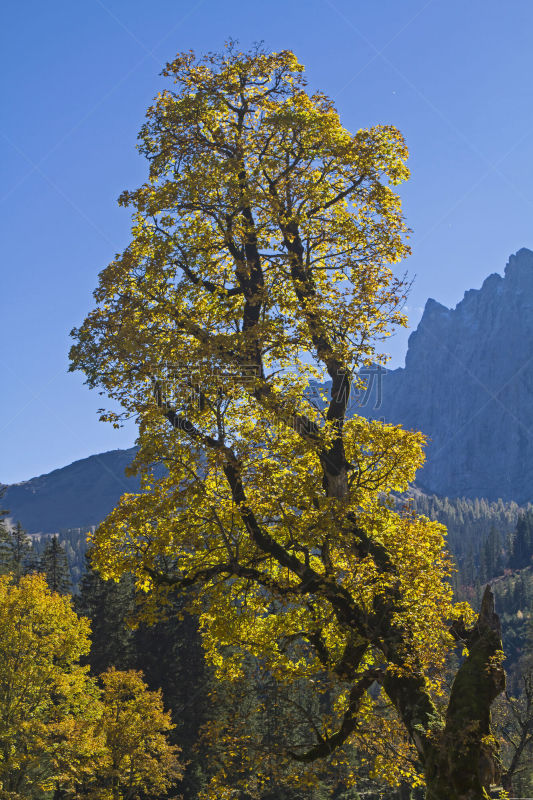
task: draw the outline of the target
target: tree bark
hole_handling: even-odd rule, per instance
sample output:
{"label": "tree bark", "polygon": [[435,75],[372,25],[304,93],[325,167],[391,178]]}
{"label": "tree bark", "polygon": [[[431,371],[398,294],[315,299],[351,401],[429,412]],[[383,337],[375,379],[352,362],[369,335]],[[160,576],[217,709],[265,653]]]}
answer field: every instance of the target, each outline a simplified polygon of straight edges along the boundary
{"label": "tree bark", "polygon": [[494,596],[488,585],[485,590],[480,611],[476,625],[467,638],[468,655],[458,670],[453,683],[443,731],[434,746],[430,745],[424,763],[427,787],[426,800],[486,800],[491,786],[499,782],[500,772],[499,749],[497,742],[491,735],[490,722],[490,709],[494,700],[505,687],[505,676],[502,664],[503,657],[499,619],[494,610]]}

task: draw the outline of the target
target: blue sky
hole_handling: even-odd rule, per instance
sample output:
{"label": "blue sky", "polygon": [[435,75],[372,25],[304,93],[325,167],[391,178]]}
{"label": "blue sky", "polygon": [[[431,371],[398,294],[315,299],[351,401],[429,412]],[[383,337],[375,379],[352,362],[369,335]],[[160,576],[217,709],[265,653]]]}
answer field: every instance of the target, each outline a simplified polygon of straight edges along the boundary
{"label": "blue sky", "polygon": [[[145,165],[135,148],[137,133],[151,99],[163,84],[158,72],[178,50],[220,50],[226,38],[238,38],[244,48],[261,39],[269,49],[292,48],[306,67],[311,88],[320,88],[333,97],[346,127],[353,130],[379,123],[396,124],[408,139],[412,179],[402,190],[406,218],[413,231],[413,256],[404,264],[415,281],[409,302],[410,323],[415,327],[429,295],[453,307],[469,288],[478,288],[489,272],[502,272],[509,255],[524,246],[533,248],[533,83],[531,79],[533,4],[527,0],[372,0],[274,0],[270,3],[210,0],[23,0],[7,0],[4,6],[2,38],[2,183],[0,187],[2,238],[0,333],[2,388],[0,395],[0,483],[24,480],[93,453],[133,444],[133,429],[116,430],[98,421],[96,411],[105,400],[84,387],[81,374],[67,374],[69,332],[89,311],[98,272],[128,243],[129,214],[115,202],[122,189],[136,187],[145,177]],[[408,333],[389,341],[393,367],[403,364]]]}

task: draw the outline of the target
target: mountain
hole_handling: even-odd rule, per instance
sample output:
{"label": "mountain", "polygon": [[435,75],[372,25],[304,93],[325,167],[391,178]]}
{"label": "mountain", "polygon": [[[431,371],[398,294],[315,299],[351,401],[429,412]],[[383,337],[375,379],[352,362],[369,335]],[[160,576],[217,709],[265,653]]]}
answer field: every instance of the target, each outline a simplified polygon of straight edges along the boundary
{"label": "mountain", "polygon": [[504,277],[493,273],[484,282],[481,289],[467,291],[455,309],[449,309],[433,299],[428,300],[420,323],[409,339],[405,367],[385,372],[367,381],[368,397],[359,396],[359,404],[351,408],[353,412],[423,431],[429,438],[426,466],[417,474],[417,484],[427,492],[443,496],[513,500],[522,505],[533,499],[533,251],[522,249],[509,258]]}
{"label": "mountain", "polygon": [[140,484],[139,479],[126,477],[124,471],[135,455],[135,447],[125,450],[115,450],[91,456],[49,473],[20,483],[9,485],[0,501],[0,507],[7,509],[12,520],[19,521],[29,533],[53,533],[63,529],[96,525],[110,512],[124,492],[138,492]]}

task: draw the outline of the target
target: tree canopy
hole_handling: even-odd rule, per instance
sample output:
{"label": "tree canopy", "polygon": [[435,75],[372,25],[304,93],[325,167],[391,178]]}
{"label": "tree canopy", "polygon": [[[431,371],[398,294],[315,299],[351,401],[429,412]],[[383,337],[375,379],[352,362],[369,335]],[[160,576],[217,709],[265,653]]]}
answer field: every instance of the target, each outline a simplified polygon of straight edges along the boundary
{"label": "tree canopy", "polygon": [[[244,659],[251,658],[281,689],[304,684],[330,701],[301,709],[290,691],[273,748],[255,748],[245,730],[227,751],[254,762],[250,791],[272,774],[272,764],[297,783],[309,783],[324,759],[342,759],[346,746],[356,743],[378,772],[393,782],[426,780],[429,798],[481,798],[497,771],[496,744],[489,731],[490,704],[503,685],[499,628],[489,591],[477,622],[466,604],[453,604],[443,527],[406,511],[395,511],[386,496],[405,490],[423,461],[423,435],[357,416],[346,420],[350,388],[361,367],[380,360],[379,341],[405,320],[402,310],[407,286],[390,269],[410,252],[396,185],[408,178],[406,145],[398,129],[386,124],[350,133],[342,125],[332,101],[321,92],[308,94],[302,68],[293,53],[241,52],[231,43],[224,53],[197,60],[193,53],[181,54],[162,71],[174,84],[155,98],[140,134],[140,150],[149,161],[149,178],[138,190],[124,192],[119,203],[133,209],[132,241],[101,274],[94,309],[75,333],[72,363],[139,422],[139,450],[132,468],[142,473],[142,492],[124,497],[93,537],[93,556],[103,576],[117,578],[130,571],[147,595],[147,614],[165,602],[170,588],[197,587],[188,602],[200,617],[205,647],[221,681],[240,681]],[[443,666],[457,639],[469,650],[447,696]],[[332,390],[315,403],[309,382],[329,378]],[[223,767],[211,786],[214,796],[230,797]],[[168,471],[163,478],[153,475],[153,465],[163,463]],[[121,414],[103,412],[103,418],[120,425]]]}
{"label": "tree canopy", "polygon": [[15,584],[12,576],[0,576],[0,796],[6,800],[22,798],[41,800],[52,795],[68,800],[81,797],[96,800],[137,800],[141,792],[147,799],[167,790],[182,773],[178,747],[169,743],[166,738],[173,727],[169,712],[164,712],[161,691],[149,691],[140,672],[110,669],[101,675],[99,683],[80,662],[88,654],[90,646],[90,623],[75,613],[68,598],[50,590],[44,575],[33,574],[19,577]]}
{"label": "tree canopy", "polygon": [[43,791],[53,789],[57,781],[70,782],[74,772],[79,775],[87,764],[88,753],[95,747],[92,724],[97,716],[97,691],[79,661],[89,651],[89,626],[86,620],[79,619],[71,608],[69,599],[50,593],[43,575],[19,576],[17,585],[13,584],[11,576],[0,576],[0,788],[27,797],[42,796]]}
{"label": "tree canopy", "polygon": [[[100,730],[104,740],[103,756],[91,777],[88,795],[95,800],[136,800],[140,795],[151,797],[159,796],[171,787],[173,782],[181,776],[182,769],[177,757],[178,748],[168,743],[167,734],[173,728],[169,713],[164,711],[161,692],[149,691],[141,673],[133,670],[121,671],[111,668],[102,674],[102,714],[100,722]],[[95,787],[90,791],[92,783]]]}

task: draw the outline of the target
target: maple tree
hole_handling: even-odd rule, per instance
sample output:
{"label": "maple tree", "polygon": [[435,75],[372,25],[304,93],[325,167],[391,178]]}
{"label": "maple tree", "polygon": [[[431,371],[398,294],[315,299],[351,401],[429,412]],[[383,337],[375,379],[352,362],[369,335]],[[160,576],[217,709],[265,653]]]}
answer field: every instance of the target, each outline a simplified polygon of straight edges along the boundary
{"label": "maple tree", "polygon": [[[357,416],[347,418],[350,388],[361,368],[379,360],[378,341],[404,323],[405,281],[395,277],[390,267],[408,255],[407,232],[395,186],[408,177],[406,144],[398,130],[386,124],[350,133],[342,125],[331,100],[321,93],[308,94],[302,68],[293,53],[241,52],[231,43],[223,54],[197,60],[192,52],[179,55],[162,71],[175,85],[156,96],[140,134],[140,150],[150,162],[149,178],[138,190],[124,192],[119,203],[133,208],[132,242],[101,274],[94,309],[75,334],[71,365],[123,406],[124,412],[102,414],[118,426],[124,413],[139,421],[139,449],[131,470],[142,473],[142,492],[124,496],[93,537],[93,557],[103,576],[117,579],[131,571],[155,612],[171,588],[197,587],[188,604],[200,617],[205,648],[221,681],[241,681],[244,659],[252,658],[282,688],[303,684],[330,697],[329,707],[299,708],[288,693],[274,748],[253,748],[248,731],[227,739],[227,756],[254,761],[251,789],[263,789],[274,760],[287,779],[308,785],[325,759],[343,759],[350,744],[373,740],[373,771],[392,782],[426,782],[428,799],[481,798],[498,771],[497,744],[490,731],[490,705],[503,687],[501,641],[491,593],[487,590],[478,619],[466,605],[452,602],[443,526],[394,508],[386,496],[405,490],[423,461],[423,435]],[[442,668],[458,639],[468,651],[447,693]],[[231,796],[223,767],[210,784],[213,796]],[[317,400],[309,386],[328,377],[331,388]],[[165,464],[167,474],[154,474],[154,464]]]}
{"label": "maple tree", "polygon": [[167,734],[173,728],[169,713],[164,711],[160,692],[149,691],[140,672],[109,670],[101,676],[102,689],[88,673],[89,667],[79,664],[90,648],[90,626],[87,620],[76,615],[68,598],[50,590],[45,575],[34,574],[20,577],[15,585],[12,576],[0,576],[0,797],[42,798],[55,791],[54,796],[66,798],[90,797],[94,800],[132,800],[142,794],[146,797],[158,795],[181,777],[182,769],[178,759],[178,747],[167,742]]}
{"label": "maple tree", "polygon": [[182,768],[178,759],[178,747],[167,742],[167,734],[173,728],[169,712],[165,712],[160,691],[149,691],[141,673],[133,670],[121,671],[111,668],[100,676],[103,687],[101,698],[102,708],[98,729],[103,739],[103,755],[93,769],[84,794],[94,800],[136,800],[139,796],[148,797],[158,796],[168,790],[182,775]]}
{"label": "maple tree", "polygon": [[98,747],[94,732],[94,724],[97,717],[98,691],[78,660],[89,652],[89,626],[87,621],[77,617],[66,598],[51,593],[43,575],[20,576],[16,585],[8,575],[0,577],[0,787],[8,796],[43,797],[43,792],[54,789],[58,782],[64,785],[70,784],[88,768]]}

